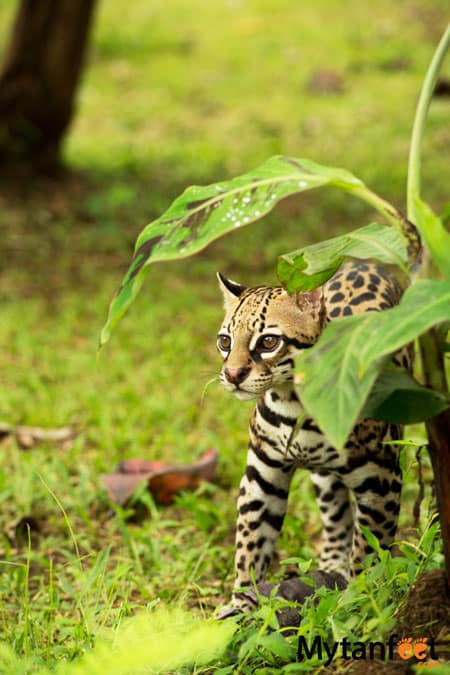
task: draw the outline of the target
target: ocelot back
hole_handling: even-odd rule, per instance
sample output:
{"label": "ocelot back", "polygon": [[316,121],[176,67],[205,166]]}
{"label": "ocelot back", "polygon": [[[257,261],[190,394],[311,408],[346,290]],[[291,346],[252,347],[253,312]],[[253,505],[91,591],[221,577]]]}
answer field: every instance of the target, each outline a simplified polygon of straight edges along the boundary
{"label": "ocelot back", "polygon": [[[250,438],[246,469],[240,485],[236,538],[235,591],[251,585],[251,568],[256,582],[263,581],[285,515],[290,484],[295,468],[308,468],[311,472],[323,523],[320,569],[328,571],[335,570],[347,577],[351,576],[370,549],[362,535],[361,526],[369,528],[384,547],[391,543],[396,532],[401,486],[401,475],[398,446],[388,443],[401,437],[402,429],[397,425],[366,419],[356,425],[343,451],[338,454],[311,418],[296,426],[302,407],[293,383],[295,355],[316,343],[325,323],[347,315],[390,308],[399,302],[403,291],[397,280],[378,265],[362,262],[352,262],[345,265],[323,286],[311,292],[290,296],[280,287],[247,288],[218,275],[225,302],[226,314],[217,339],[217,345],[224,361],[220,379],[226,389],[242,400],[258,398],[250,424]],[[410,364],[410,350],[403,349],[393,359],[408,368]],[[233,606],[246,610],[245,600],[234,595]]]}

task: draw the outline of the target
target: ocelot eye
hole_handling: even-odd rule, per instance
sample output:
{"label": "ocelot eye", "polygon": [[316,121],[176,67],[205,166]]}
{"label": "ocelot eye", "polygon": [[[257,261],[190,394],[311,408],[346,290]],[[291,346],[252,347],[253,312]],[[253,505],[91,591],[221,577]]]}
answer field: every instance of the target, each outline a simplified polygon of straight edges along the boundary
{"label": "ocelot eye", "polygon": [[282,337],[275,335],[265,335],[260,338],[257,343],[257,348],[261,351],[265,351],[269,352],[275,350],[279,345]]}
{"label": "ocelot eye", "polygon": [[229,351],[231,347],[231,340],[230,336],[223,334],[219,334],[217,340],[217,346],[219,350],[225,351]]}

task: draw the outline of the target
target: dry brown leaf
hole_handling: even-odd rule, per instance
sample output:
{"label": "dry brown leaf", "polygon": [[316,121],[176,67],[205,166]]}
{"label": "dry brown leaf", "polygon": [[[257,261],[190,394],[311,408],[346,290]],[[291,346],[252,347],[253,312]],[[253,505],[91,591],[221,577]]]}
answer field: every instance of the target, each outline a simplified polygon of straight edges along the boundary
{"label": "dry brown leaf", "polygon": [[169,465],[161,461],[151,461],[140,459],[132,459],[121,462],[114,473],[101,475],[101,479],[111,499],[121,505],[125,504],[139,485],[144,481],[148,483],[148,488],[153,495],[156,502],[165,505],[173,503],[176,493],[183,489],[195,490],[202,480],[213,481],[217,473],[218,452],[214,449],[209,449],[200,457],[198,461],[190,464],[176,465]]}

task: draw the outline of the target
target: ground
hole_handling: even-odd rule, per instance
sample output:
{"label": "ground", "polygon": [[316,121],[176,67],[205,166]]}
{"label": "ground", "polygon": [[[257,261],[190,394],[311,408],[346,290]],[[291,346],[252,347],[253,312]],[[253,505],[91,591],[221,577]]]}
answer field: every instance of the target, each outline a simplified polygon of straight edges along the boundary
{"label": "ground", "polygon": [[[0,482],[0,636],[19,656],[23,674],[81,655],[104,628],[116,629],[122,618],[158,600],[187,607],[198,616],[208,616],[228,598],[232,582],[234,515],[238,481],[245,461],[246,429],[252,405],[232,400],[216,381],[219,364],[214,338],[223,312],[214,272],[221,271],[243,283],[274,283],[277,255],[371,221],[375,215],[364,206],[331,190],[285,201],[271,218],[217,242],[197,258],[152,268],[141,295],[97,361],[96,348],[109,303],[128,264],[137,233],[187,185],[223,179],[253,167],[274,153],[290,154],[346,167],[403,209],[408,145],[415,104],[423,75],[445,22],[445,2],[349,3],[322,0],[302,9],[292,0],[255,2],[189,3],[131,2],[101,2],[77,110],[65,149],[66,174],[58,180],[42,178],[19,183],[6,175],[0,186],[1,275],[0,296],[0,422],[51,428],[73,426],[77,437],[68,444],[45,443],[24,449],[15,437],[4,438]],[[157,507],[143,490],[126,509],[112,507],[99,478],[124,458],[142,457],[187,463],[210,447],[220,450],[218,483],[181,495],[173,507]],[[320,518],[306,474],[298,473],[277,560],[298,556],[303,560],[316,556]],[[424,193],[439,213],[447,201],[448,98],[438,97],[432,104],[425,146]],[[433,508],[429,464],[424,454],[426,484],[420,524],[414,522],[413,505],[418,493],[415,449],[404,450],[405,485],[399,538],[420,549]],[[0,44],[5,41],[15,3],[8,0],[0,6]],[[431,569],[443,564],[438,545],[429,547],[426,563]],[[411,427],[406,437],[421,443],[424,430]],[[279,578],[281,568],[275,563],[272,578]]]}

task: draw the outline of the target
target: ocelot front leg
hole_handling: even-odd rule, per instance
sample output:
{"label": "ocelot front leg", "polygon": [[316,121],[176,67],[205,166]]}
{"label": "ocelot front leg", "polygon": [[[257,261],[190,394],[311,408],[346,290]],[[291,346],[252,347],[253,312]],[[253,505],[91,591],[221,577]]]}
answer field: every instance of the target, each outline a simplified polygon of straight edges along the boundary
{"label": "ocelot front leg", "polygon": [[285,449],[295,423],[299,405],[297,400],[291,400],[292,417],[277,417],[273,401],[280,401],[278,396],[272,398],[268,391],[264,398],[259,401],[251,423],[249,448],[245,473],[241,481],[237,506],[238,512],[236,538],[235,576],[233,606],[246,609],[246,602],[236,594],[241,589],[251,586],[253,579],[257,583],[263,580],[272,557],[273,552],[286,512],[289,488],[295,468],[294,463],[285,457]]}

